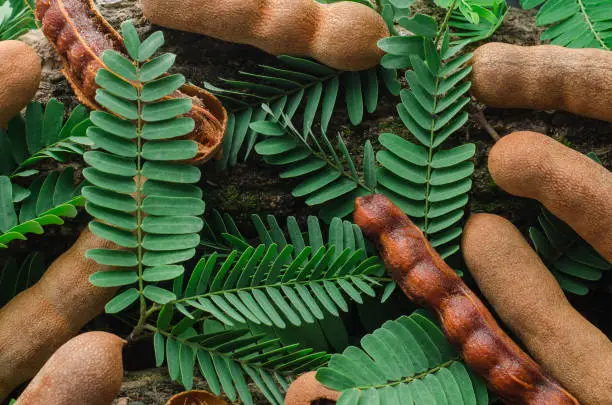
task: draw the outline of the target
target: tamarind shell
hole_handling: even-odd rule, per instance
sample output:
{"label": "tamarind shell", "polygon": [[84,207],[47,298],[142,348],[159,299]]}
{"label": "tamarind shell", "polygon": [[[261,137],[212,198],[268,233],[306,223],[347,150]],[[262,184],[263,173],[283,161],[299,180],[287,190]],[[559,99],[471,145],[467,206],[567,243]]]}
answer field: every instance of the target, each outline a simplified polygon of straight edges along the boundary
{"label": "tamarind shell", "polygon": [[441,328],[451,344],[455,345],[466,363],[485,380],[492,391],[508,404],[551,405],[578,404],[577,400],[541,368],[538,364],[516,345],[499,326],[489,311],[475,294],[465,285],[461,279],[444,261],[426,239],[420,229],[410,221],[403,211],[383,195],[370,195],[356,199],[354,221],[361,229],[363,233],[375,243],[387,269],[407,297],[416,303],[434,310],[440,321]]}
{"label": "tamarind shell", "polygon": [[[104,109],[95,101],[95,93],[99,87],[95,81],[97,71],[104,67],[101,57],[104,50],[114,50],[127,56],[123,39],[99,13],[92,0],[36,0],[36,15],[42,25],[42,31],[56,50],[65,65],[62,72],[74,90],[80,102],[92,109]],[[227,122],[227,113],[218,99],[208,92],[193,85],[185,85],[165,99],[190,97],[193,102],[192,110],[186,115],[195,121],[195,130],[184,138],[198,142],[198,154],[186,163],[202,164],[219,154]]]}
{"label": "tamarind shell", "polygon": [[471,78],[472,86],[471,90],[474,97],[488,106],[502,108],[520,108],[544,110],[563,110],[582,116],[612,122],[612,52],[598,49],[572,49],[554,45],[523,46],[492,42],[481,46],[475,51],[471,62],[473,69]]}
{"label": "tamarind shell", "polygon": [[518,230],[507,219],[491,214],[475,214],[470,217],[464,229],[462,240],[462,249],[465,261],[479,288],[505,324],[517,335],[535,359],[585,405],[612,405],[612,342],[598,329],[587,320],[570,305],[556,280]]}

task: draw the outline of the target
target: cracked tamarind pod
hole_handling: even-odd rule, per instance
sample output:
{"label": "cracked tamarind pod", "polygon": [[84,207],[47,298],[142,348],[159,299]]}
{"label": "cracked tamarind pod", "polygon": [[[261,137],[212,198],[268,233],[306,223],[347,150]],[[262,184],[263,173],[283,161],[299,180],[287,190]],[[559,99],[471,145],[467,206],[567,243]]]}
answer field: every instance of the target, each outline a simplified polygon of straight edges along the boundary
{"label": "cracked tamarind pod", "polygon": [[95,272],[109,269],[84,256],[89,249],[100,248],[112,248],[113,244],[98,237],[86,228],[71,248],[54,261],[38,282],[15,297],[0,309],[0,366],[0,402],[8,396],[13,389],[34,376],[56,349],[76,334],[84,325],[102,312],[106,303],[114,296],[118,288],[101,288],[93,286],[89,281],[89,276]]}
{"label": "cracked tamarind pod", "polygon": [[549,375],[532,359],[515,344],[498,325],[491,314],[473,292],[466,286],[458,275],[448,266],[428,242],[418,227],[396,206],[387,197],[380,195],[372,195],[356,199],[354,221],[377,246],[386,267],[408,298],[420,305],[426,306],[437,314],[444,332],[450,343],[457,347],[466,363],[487,382],[492,391],[508,404],[551,405],[579,404],[577,400]]}
{"label": "cracked tamarind pod", "polygon": [[470,63],[473,68],[471,80],[472,84],[471,93],[481,102],[488,106],[502,108],[520,108],[544,110],[562,110],[586,117],[612,122],[612,52],[598,49],[571,49],[554,45],[523,46],[492,42],[481,46],[476,50]]}
{"label": "cracked tamarind pod", "polygon": [[39,86],[41,75],[41,61],[39,57],[33,49],[23,42],[12,40],[0,41],[0,80],[2,84],[0,86],[0,128],[6,128],[8,121],[20,112],[34,96]]}
{"label": "cracked tamarind pod", "polygon": [[[496,184],[510,194],[535,199],[544,205],[550,212],[573,228],[577,233],[597,250],[607,261],[612,261],[612,172],[586,156],[545,135],[534,132],[525,131],[512,133],[501,138],[490,151],[488,159],[488,168]],[[612,106],[612,97],[609,104]]]}
{"label": "cracked tamarind pod", "polygon": [[612,344],[606,335],[594,326],[571,306],[555,278],[513,224],[501,217],[490,214],[476,214],[471,216],[465,227],[462,242],[462,250],[467,265],[479,288],[505,324],[518,336],[529,351],[548,371],[566,387],[585,405],[612,405]]}
{"label": "cracked tamarind pod", "polygon": [[[98,69],[105,67],[100,57],[105,50],[114,50],[127,56],[123,39],[98,12],[92,0],[36,0],[36,17],[41,21],[41,29],[55,49],[64,63],[63,73],[71,85],[81,103],[93,109],[103,109],[95,100],[95,95],[98,88],[95,79]],[[185,138],[195,140],[198,144],[198,155],[187,163],[204,163],[219,152],[227,123],[227,113],[217,98],[204,90],[192,85],[186,84],[167,98],[191,98],[193,102],[192,111],[185,116],[192,118],[195,123],[194,130]]]}
{"label": "cracked tamarind pod", "polygon": [[104,332],[88,332],[74,337],[59,348],[49,359],[29,384],[17,400],[14,405],[71,405],[75,404],[84,405],[110,405],[119,393],[123,377],[122,350],[126,341],[113,334]]}
{"label": "cracked tamarind pod", "polygon": [[378,64],[383,54],[377,45],[377,41],[389,36],[389,30],[383,19],[377,12],[363,4],[351,1],[342,1],[329,4],[323,4],[310,0],[143,0],[143,14],[154,23],[166,27],[205,35],[231,42],[251,45],[274,55],[284,54],[311,57],[327,65],[340,70],[358,71],[374,67]]}

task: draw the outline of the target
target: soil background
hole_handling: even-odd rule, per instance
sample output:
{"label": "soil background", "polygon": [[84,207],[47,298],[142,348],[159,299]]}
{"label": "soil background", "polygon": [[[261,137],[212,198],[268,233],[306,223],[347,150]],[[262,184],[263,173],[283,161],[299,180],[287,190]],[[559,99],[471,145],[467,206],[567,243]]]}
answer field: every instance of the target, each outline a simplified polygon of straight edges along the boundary
{"label": "soil background", "polygon": [[[249,46],[232,44],[206,37],[152,26],[143,18],[136,0],[121,0],[112,4],[99,4],[100,11],[116,29],[124,20],[133,19],[141,35],[160,28],[166,36],[165,51],[177,54],[177,63],[173,71],[181,73],[191,82],[201,86],[204,81],[220,84],[219,78],[237,78],[239,71],[257,72],[257,64],[278,64],[275,58]],[[317,213],[291,195],[293,182],[279,179],[277,171],[253,155],[248,161],[224,172],[218,172],[206,166],[202,183],[208,212],[214,208],[231,214],[243,228],[250,229],[250,213],[273,214],[280,218],[293,214],[303,223],[307,215]],[[519,130],[529,130],[544,133],[584,153],[594,151],[609,169],[612,157],[612,124],[581,118],[565,112],[513,110],[487,108],[483,110],[486,119],[501,136]],[[447,142],[447,148],[472,141],[477,145],[476,168],[468,211],[496,213],[508,218],[525,233],[530,225],[534,225],[541,208],[537,202],[511,196],[496,187],[487,170],[486,159],[493,142],[476,117],[476,112],[483,107],[474,102],[470,106],[470,122]],[[153,369],[152,342],[146,341],[128,348],[125,355],[127,373],[118,404],[125,405],[128,398],[130,405],[163,405],[171,395],[182,391],[182,387],[169,381],[166,369]],[[375,113],[366,115],[362,124],[356,127],[349,126],[346,111],[337,107],[329,134],[341,133],[353,155],[361,155],[363,143],[368,139],[375,145],[379,132],[392,132],[406,137],[410,136],[394,111],[399,98],[384,94]],[[49,227],[43,236],[30,237],[28,241],[11,244],[11,248],[0,252],[0,262],[9,255],[22,258],[32,250],[43,251],[47,265],[71,245],[89,219],[84,213],[62,227]],[[53,97],[72,107],[78,103],[70,87],[61,74],[59,61],[42,35],[35,32],[28,34],[27,42],[34,45],[44,60],[44,77],[36,99],[44,103]],[[572,303],[592,322],[610,336],[612,329],[612,319],[606,312],[609,306],[611,277],[607,274],[604,280],[596,284],[593,291],[585,297],[568,296]],[[538,44],[541,30],[535,27],[535,12],[511,8],[502,26],[491,40],[526,45]],[[130,332],[118,319],[102,316],[86,328],[93,329],[111,329],[117,333]],[[441,12],[424,0],[418,0],[414,10],[439,17]],[[205,388],[205,383],[197,378],[195,388]],[[255,403],[267,404],[260,395]],[[466,282],[475,287],[467,274]]]}

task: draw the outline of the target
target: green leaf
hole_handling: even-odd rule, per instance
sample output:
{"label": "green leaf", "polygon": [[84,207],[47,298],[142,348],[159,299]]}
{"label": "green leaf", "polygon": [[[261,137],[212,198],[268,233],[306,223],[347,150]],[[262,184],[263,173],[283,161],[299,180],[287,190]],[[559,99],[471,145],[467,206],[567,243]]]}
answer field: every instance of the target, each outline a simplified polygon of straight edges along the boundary
{"label": "green leaf", "polygon": [[138,260],[136,256],[133,252],[108,249],[103,249],[91,249],[86,252],[85,256],[95,261],[99,264],[103,265],[125,267],[132,267],[138,265]]}
{"label": "green leaf", "polygon": [[198,151],[198,143],[191,140],[173,140],[171,141],[151,141],[144,144],[142,148],[142,155],[145,159],[159,161],[177,161],[190,159],[196,156]]}
{"label": "green leaf", "polygon": [[146,269],[143,273],[143,280],[150,282],[154,282],[170,280],[174,279],[178,277],[184,273],[184,267],[177,265],[165,265],[163,266],[151,267]]}
{"label": "green leaf", "polygon": [[105,50],[102,55],[102,60],[106,67],[109,71],[118,75],[130,81],[136,81],[137,79],[136,68],[132,62],[124,57],[118,52],[114,50]]}
{"label": "green leaf", "polygon": [[158,100],[173,93],[186,83],[183,75],[178,74],[174,74],[146,83],[143,87],[141,96],[141,100],[145,102],[150,102]]}
{"label": "green leaf", "polygon": [[130,55],[134,60],[138,60],[139,56],[140,40],[137,32],[132,22],[130,21],[124,21],[121,26],[121,29],[124,40],[125,45]]}
{"label": "green leaf", "polygon": [[356,72],[346,72],[346,85],[345,94],[348,112],[351,123],[354,125],[360,124],[363,118],[363,113],[364,107],[362,95],[362,89],[360,75]]}
{"label": "green leaf", "polygon": [[140,296],[140,294],[136,288],[131,288],[127,290],[116,296],[108,302],[105,306],[105,312],[111,314],[120,312],[135,302]]}
{"label": "green leaf", "polygon": [[195,126],[193,119],[186,117],[181,117],[179,118],[175,118],[165,121],[146,123],[143,127],[141,135],[143,139],[150,140],[155,140],[170,139],[189,134],[194,130]]}
{"label": "green leaf", "polygon": [[89,277],[89,281],[96,287],[116,287],[128,285],[138,282],[138,274],[133,271],[124,271],[112,270],[110,271],[100,271],[93,274]]}
{"label": "green leaf", "polygon": [[138,99],[138,95],[136,89],[129,83],[105,69],[100,69],[97,73],[95,80],[97,84],[108,92],[123,99],[133,101]]}
{"label": "green leaf", "polygon": [[138,117],[138,113],[136,105],[117,97],[110,93],[102,89],[97,89],[95,99],[100,105],[126,119],[132,120],[136,120]]}
{"label": "green leaf", "polygon": [[248,126],[254,131],[261,134],[268,136],[281,136],[285,134],[285,130],[278,122],[270,121],[255,121]]}
{"label": "green leaf", "polygon": [[195,183],[199,181],[201,176],[200,170],[196,167],[164,162],[146,162],[143,166],[142,175],[149,180],[156,180],[174,183]]}
{"label": "green leaf", "polygon": [[140,80],[145,83],[155,79],[167,72],[173,65],[176,59],[176,55],[170,53],[166,53],[161,55],[150,61],[146,63],[141,67],[140,74]]}
{"label": "green leaf", "polygon": [[192,107],[192,100],[188,98],[176,98],[145,105],[142,109],[142,118],[148,122],[157,122],[167,120],[189,112]]}
{"label": "green leaf", "polygon": [[98,151],[89,151],[84,154],[85,162],[100,172],[107,174],[114,174],[120,177],[134,177],[137,173],[136,165],[134,159],[125,158]]}
{"label": "green leaf", "polygon": [[0,232],[4,233],[13,227],[17,225],[18,222],[16,213],[13,206],[12,186],[10,180],[7,176],[0,176]]}
{"label": "green leaf", "polygon": [[138,154],[137,145],[131,141],[123,138],[118,137],[102,130],[102,129],[95,127],[90,127],[87,131],[87,136],[94,142],[96,146],[105,150],[112,154],[122,156],[120,157],[135,158]]}
{"label": "green leaf", "polygon": [[416,35],[433,38],[435,37],[438,31],[438,27],[436,21],[431,17],[426,15],[420,14],[416,14],[411,18],[401,18],[398,23],[401,26]]}
{"label": "green leaf", "polygon": [[160,31],[156,31],[148,37],[140,44],[138,52],[138,57],[133,59],[136,59],[140,62],[144,62],[152,56],[164,43],[164,34]]}
{"label": "green leaf", "polygon": [[143,291],[143,295],[150,300],[159,304],[163,305],[168,303],[176,299],[176,295],[173,293],[162,288],[152,285],[147,285]]}
{"label": "green leaf", "polygon": [[122,119],[114,115],[101,111],[92,111],[90,114],[90,118],[93,124],[108,133],[127,139],[135,139],[137,136],[137,132],[135,124],[130,121]]}
{"label": "green leaf", "polygon": [[173,211],[179,212],[181,215],[190,216],[195,216],[203,214],[205,206],[204,202],[200,199],[185,197],[174,197],[152,196],[147,196],[143,202],[142,207],[145,213],[152,215],[166,215]]}
{"label": "green leaf", "polygon": [[113,227],[103,223],[95,221],[90,221],[89,226],[90,230],[97,236],[115,243],[120,246],[128,248],[136,248],[138,244],[136,236],[129,232],[119,229]]}

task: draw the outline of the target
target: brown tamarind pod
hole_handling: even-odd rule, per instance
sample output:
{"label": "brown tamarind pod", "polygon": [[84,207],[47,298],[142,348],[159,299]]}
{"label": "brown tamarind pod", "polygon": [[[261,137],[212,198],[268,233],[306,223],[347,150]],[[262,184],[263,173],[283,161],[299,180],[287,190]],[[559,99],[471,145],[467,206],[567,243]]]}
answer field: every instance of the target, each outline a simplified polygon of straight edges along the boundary
{"label": "brown tamarind pod", "polygon": [[[105,50],[114,50],[127,56],[123,39],[98,12],[92,0],[36,0],[36,16],[41,22],[41,29],[55,49],[64,63],[63,73],[74,90],[81,103],[93,109],[103,109],[95,100],[95,93],[99,87],[94,80],[98,70],[104,67],[101,56]],[[186,115],[194,120],[195,126],[193,132],[185,137],[198,142],[198,153],[191,163],[203,163],[216,155],[220,150],[227,122],[227,113],[217,98],[208,92],[193,85],[187,84],[167,98],[191,98],[193,102],[192,111]]]}
{"label": "brown tamarind pod", "polygon": [[471,93],[485,105],[502,108],[522,108],[544,110],[562,110],[586,117],[612,122],[612,52],[598,49],[574,49],[553,45],[523,46],[492,42],[481,46],[475,51],[471,63],[473,68],[471,80],[472,84]]}
{"label": "brown tamarind pod", "polygon": [[371,8],[353,1],[341,1],[330,4],[323,4],[311,0],[143,0],[143,14],[154,23],[165,27],[197,33],[232,42],[251,45],[274,55],[290,55],[311,57],[335,69],[354,71],[369,69],[377,65],[384,53],[377,46],[378,40],[389,36],[389,30],[382,17]]}
{"label": "brown tamarind pod", "polygon": [[85,257],[87,250],[95,248],[113,248],[113,244],[94,235],[89,229],[85,229],[71,248],[54,261],[37,283],[19,294],[0,309],[0,403],[16,387],[34,376],[56,349],[76,334],[84,325],[102,312],[106,303],[114,296],[117,288],[98,288],[89,283],[89,276],[95,272],[109,269]]}
{"label": "brown tamarind pod", "polygon": [[49,359],[29,384],[14,405],[111,405],[113,400],[119,393],[123,377],[122,350],[126,341],[113,334],[104,332],[87,332],[73,338],[59,348]]}
{"label": "brown tamarind pod", "polygon": [[41,75],[41,61],[39,57],[33,49],[23,42],[12,40],[0,41],[0,128],[6,128],[8,121],[20,112],[34,96],[39,86]]}
{"label": "brown tamarind pod", "polygon": [[612,173],[604,167],[582,154],[543,134],[525,131],[513,133],[501,138],[490,151],[488,159],[489,170],[496,184],[507,192],[517,196],[535,199],[542,203],[549,211],[572,227],[575,231],[609,261],[612,261]]}
{"label": "brown tamarind pod", "polygon": [[485,306],[460,278],[443,260],[429,243],[420,230],[405,214],[386,197],[381,195],[371,195],[356,199],[354,222],[362,229],[363,233],[377,245],[380,255],[393,278],[407,296],[415,303],[428,307],[437,314],[443,331],[451,344],[456,346],[467,364],[486,381],[491,390],[508,404],[551,405],[578,404],[577,400],[549,375],[531,358],[516,345],[499,326]]}
{"label": "brown tamarind pod", "polygon": [[336,403],[340,396],[340,392],[329,389],[316,380],[315,376],[316,372],[312,371],[300,375],[290,386],[285,397],[285,405],[310,405],[314,404],[319,405],[330,405]]}
{"label": "brown tamarind pod", "polygon": [[559,381],[585,405],[612,405],[612,343],[605,334],[600,331],[571,306],[555,278],[521,234],[517,228],[504,218],[490,214],[475,214],[467,221],[462,239],[462,250],[468,268],[485,296],[502,320],[520,339],[533,356]]}

